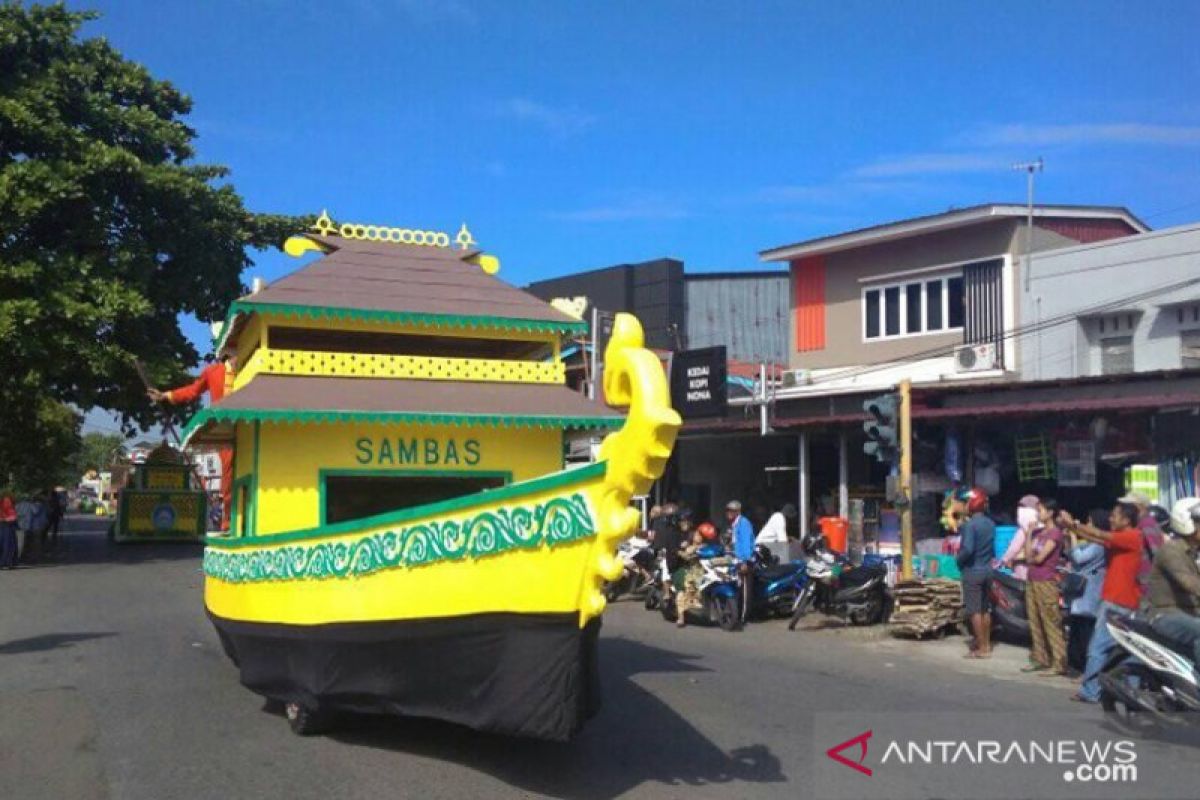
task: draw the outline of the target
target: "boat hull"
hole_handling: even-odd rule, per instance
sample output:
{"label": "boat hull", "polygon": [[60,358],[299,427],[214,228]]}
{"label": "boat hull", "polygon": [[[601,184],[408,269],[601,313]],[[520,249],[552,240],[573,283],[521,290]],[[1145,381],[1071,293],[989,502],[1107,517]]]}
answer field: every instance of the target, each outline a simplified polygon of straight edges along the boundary
{"label": "boat hull", "polygon": [[435,718],[498,734],[562,741],[571,738],[600,707],[595,650],[601,621],[596,617],[580,628],[577,613],[492,613],[434,619],[341,623],[310,626],[241,622],[209,614],[228,656],[237,665],[243,685],[264,697],[320,711],[345,711]]}

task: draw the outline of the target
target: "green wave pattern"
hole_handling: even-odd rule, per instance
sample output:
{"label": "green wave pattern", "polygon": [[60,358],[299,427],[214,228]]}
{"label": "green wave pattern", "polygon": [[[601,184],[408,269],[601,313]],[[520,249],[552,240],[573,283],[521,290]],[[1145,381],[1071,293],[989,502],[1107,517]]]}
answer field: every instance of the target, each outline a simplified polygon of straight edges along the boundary
{"label": "green wave pattern", "polygon": [[384,570],[497,555],[514,550],[565,544],[593,536],[597,531],[583,494],[576,493],[569,496],[556,497],[533,507],[515,506],[486,511],[459,521],[429,522],[367,536],[348,542],[336,541],[247,551],[206,549],[202,566],[207,576],[230,583],[311,580],[365,576]]}

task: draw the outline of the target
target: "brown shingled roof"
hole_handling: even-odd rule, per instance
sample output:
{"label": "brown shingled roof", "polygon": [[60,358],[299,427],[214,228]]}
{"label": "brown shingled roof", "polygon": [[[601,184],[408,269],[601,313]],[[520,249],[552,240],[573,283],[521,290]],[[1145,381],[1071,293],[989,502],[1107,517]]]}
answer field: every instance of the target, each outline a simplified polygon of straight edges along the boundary
{"label": "brown shingled roof", "polygon": [[479,251],[366,241],[308,234],[307,237],[332,250],[311,264],[277,280],[255,294],[241,299],[256,304],[285,304],[394,312],[500,317],[553,322],[579,323],[544,301],[497,278],[466,260]]}
{"label": "brown shingled roof", "polygon": [[[464,418],[483,417],[501,424],[544,424],[553,427],[609,427],[622,421],[623,415],[562,385],[427,380],[286,376],[263,374],[194,417],[185,436],[197,443],[224,440],[233,435],[229,422],[245,419],[331,421],[364,418],[386,422],[386,415],[429,415],[431,424],[440,421],[462,424]],[[191,428],[198,428],[192,440]]]}
{"label": "brown shingled roof", "polygon": [[562,416],[622,416],[615,411],[563,385],[380,378],[267,375],[257,376],[241,389],[227,395],[215,406],[224,409],[261,409],[423,412],[453,414],[504,414]]}

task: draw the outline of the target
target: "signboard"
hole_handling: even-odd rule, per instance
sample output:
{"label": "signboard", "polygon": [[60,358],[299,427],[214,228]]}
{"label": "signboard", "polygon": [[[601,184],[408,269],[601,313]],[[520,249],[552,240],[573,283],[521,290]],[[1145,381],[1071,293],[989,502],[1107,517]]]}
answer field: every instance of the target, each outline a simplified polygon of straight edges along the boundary
{"label": "signboard", "polygon": [[725,415],[727,399],[727,364],[726,347],[718,346],[678,352],[673,355],[671,365],[671,397],[672,405],[684,419],[719,416]]}

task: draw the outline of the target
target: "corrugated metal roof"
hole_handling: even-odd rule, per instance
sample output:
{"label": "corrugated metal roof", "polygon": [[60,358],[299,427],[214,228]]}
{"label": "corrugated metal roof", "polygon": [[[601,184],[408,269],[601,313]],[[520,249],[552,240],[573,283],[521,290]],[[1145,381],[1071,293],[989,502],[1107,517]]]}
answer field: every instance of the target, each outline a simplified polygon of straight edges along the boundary
{"label": "corrugated metal roof", "polygon": [[687,345],[690,349],[726,345],[728,359],[749,362],[787,363],[789,319],[789,278],[786,272],[770,275],[709,277],[699,280],[685,279]]}

